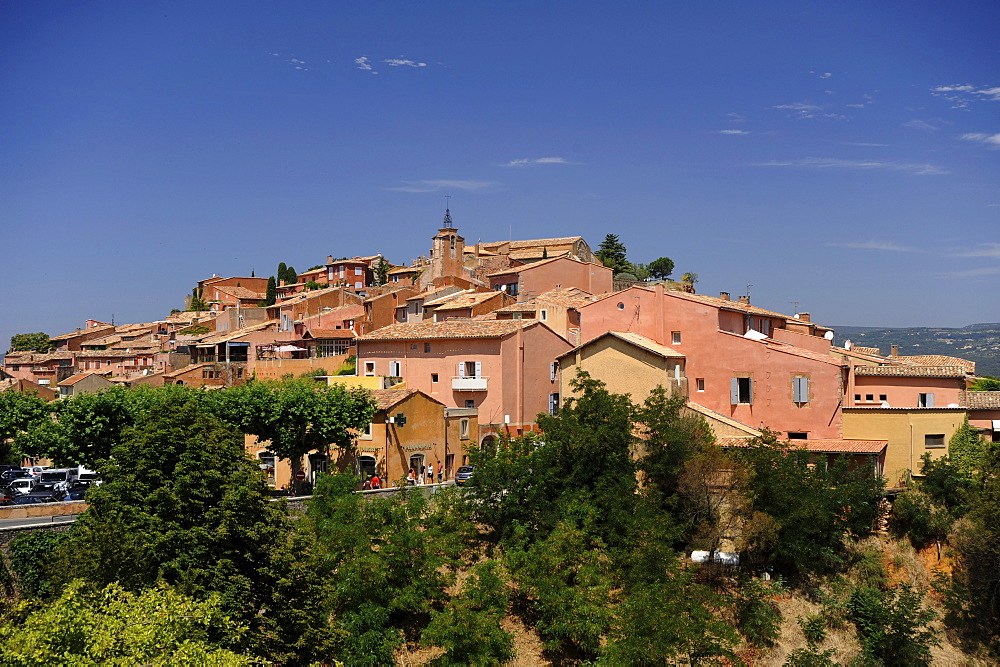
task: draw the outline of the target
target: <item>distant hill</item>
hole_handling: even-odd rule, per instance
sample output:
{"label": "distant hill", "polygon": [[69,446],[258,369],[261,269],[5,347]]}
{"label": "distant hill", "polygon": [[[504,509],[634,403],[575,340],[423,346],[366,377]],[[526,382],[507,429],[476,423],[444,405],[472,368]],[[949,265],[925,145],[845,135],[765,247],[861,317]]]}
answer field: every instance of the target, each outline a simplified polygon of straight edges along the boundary
{"label": "distant hill", "polygon": [[957,328],[938,328],[922,327],[902,328],[835,326],[835,345],[842,346],[847,339],[856,345],[879,348],[884,356],[889,354],[891,345],[899,345],[899,355],[945,355],[959,357],[976,362],[976,374],[1000,377],[1000,323],[983,323]]}

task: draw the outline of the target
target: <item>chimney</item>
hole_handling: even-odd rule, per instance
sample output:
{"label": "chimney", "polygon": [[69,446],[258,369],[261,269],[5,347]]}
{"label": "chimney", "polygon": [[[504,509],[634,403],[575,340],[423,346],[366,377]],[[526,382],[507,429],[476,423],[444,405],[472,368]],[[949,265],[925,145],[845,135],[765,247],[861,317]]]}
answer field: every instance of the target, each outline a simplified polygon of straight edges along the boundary
{"label": "chimney", "polygon": [[748,305],[750,304],[750,300],[749,296],[739,296],[738,298],[738,302],[742,304]]}
{"label": "chimney", "polygon": [[811,322],[811,314],[808,312],[801,312],[803,313],[798,313],[797,317],[801,320],[807,322]]}
{"label": "chimney", "polygon": [[721,300],[728,301],[730,300],[730,293],[728,292],[720,292],[719,297]]}
{"label": "chimney", "polygon": [[332,255],[328,255],[327,258],[327,264],[331,264],[333,263],[333,259]]}
{"label": "chimney", "polygon": [[893,357],[898,357],[899,353],[899,346],[897,345],[891,345],[890,350],[890,356]]}

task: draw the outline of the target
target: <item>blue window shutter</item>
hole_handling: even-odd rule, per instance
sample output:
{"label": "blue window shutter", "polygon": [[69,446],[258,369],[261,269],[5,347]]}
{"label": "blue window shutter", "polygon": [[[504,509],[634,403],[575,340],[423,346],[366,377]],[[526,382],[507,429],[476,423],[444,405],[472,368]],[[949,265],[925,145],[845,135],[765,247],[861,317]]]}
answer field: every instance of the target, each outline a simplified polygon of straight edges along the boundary
{"label": "blue window shutter", "polygon": [[731,405],[735,405],[739,404],[739,384],[737,378],[731,378]]}

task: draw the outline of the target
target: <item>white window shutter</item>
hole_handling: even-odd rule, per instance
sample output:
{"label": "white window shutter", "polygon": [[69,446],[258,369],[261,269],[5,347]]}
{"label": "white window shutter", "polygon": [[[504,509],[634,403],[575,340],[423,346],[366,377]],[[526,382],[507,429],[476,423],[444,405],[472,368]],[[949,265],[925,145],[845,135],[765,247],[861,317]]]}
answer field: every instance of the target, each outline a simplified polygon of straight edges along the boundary
{"label": "white window shutter", "polygon": [[931,408],[934,407],[934,395],[933,393],[930,393],[926,394],[926,403],[925,407]]}
{"label": "white window shutter", "polygon": [[558,365],[557,362],[550,362],[550,380],[555,382],[556,378],[557,369]]}
{"label": "white window shutter", "polygon": [[738,378],[731,378],[731,405],[735,405],[739,404],[739,387]]}
{"label": "white window shutter", "polygon": [[480,378],[482,377],[482,373],[481,362],[477,361],[475,363],[475,376],[476,378]]}
{"label": "white window shutter", "polygon": [[465,362],[458,362],[458,377],[461,378],[465,378]]}

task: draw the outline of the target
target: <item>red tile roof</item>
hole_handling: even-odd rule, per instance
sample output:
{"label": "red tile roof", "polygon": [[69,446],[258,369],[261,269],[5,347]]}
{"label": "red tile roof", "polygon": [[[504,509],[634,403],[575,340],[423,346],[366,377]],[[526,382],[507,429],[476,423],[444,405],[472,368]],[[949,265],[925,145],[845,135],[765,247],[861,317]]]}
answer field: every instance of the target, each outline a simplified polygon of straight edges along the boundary
{"label": "red tile roof", "polygon": [[995,409],[1000,409],[1000,391],[966,391],[966,406],[970,409],[980,410]]}
{"label": "red tile roof", "polygon": [[[795,439],[782,442],[787,445],[789,449],[804,449],[811,452],[822,453],[844,453],[879,454],[885,450],[888,444],[888,440],[862,440],[830,439],[800,440]],[[728,448],[749,447],[750,438],[744,437],[722,437],[716,439],[716,444],[722,447]]]}
{"label": "red tile roof", "polygon": [[396,340],[458,339],[465,338],[500,338],[511,334],[522,328],[536,323],[531,320],[527,321],[521,320],[449,320],[442,322],[405,323],[389,325],[358,338],[361,341]]}
{"label": "red tile roof", "polygon": [[859,365],[854,367],[855,375],[862,376],[914,377],[955,378],[964,378],[966,374],[965,370],[958,366],[935,366],[897,365],[869,366]]}

